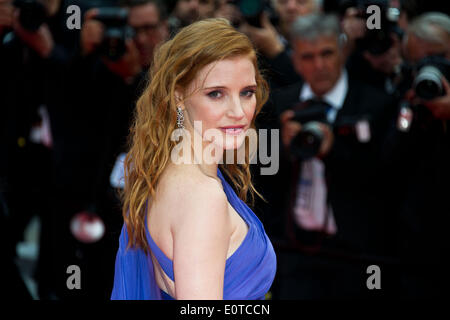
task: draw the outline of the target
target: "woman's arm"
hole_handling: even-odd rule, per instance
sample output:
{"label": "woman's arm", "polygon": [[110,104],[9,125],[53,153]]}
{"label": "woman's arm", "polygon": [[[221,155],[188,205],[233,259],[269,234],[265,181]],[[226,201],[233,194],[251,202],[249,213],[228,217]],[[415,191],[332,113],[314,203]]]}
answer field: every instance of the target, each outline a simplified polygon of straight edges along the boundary
{"label": "woman's arm", "polygon": [[231,223],[228,213],[228,208],[226,195],[216,181],[209,178],[201,183],[194,183],[184,182],[187,192],[181,192],[177,201],[180,209],[173,224],[172,230],[173,236],[173,255],[176,299],[222,299],[225,267],[226,260],[231,232]]}

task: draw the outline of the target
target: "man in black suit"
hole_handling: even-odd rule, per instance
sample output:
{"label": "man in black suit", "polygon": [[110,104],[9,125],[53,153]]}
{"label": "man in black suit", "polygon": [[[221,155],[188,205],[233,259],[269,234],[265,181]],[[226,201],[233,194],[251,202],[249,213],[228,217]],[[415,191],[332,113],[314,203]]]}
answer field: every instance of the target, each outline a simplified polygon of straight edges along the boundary
{"label": "man in black suit", "polygon": [[[293,248],[300,249],[300,253],[280,255],[279,298],[359,298],[374,295],[366,286],[368,265],[378,264],[383,273],[388,239],[384,239],[386,223],[380,206],[384,174],[379,161],[384,133],[392,114],[396,109],[391,99],[381,91],[353,80],[344,67],[345,60],[340,39],[339,23],[336,17],[329,15],[311,15],[297,20],[293,26],[292,35],[294,67],[305,81],[274,92],[267,107],[280,116],[282,151],[279,180],[288,179],[292,182],[289,190],[283,190],[279,197],[287,212],[286,232]],[[307,126],[294,119],[297,109],[312,107],[311,100],[329,105],[325,121],[319,122],[316,127],[325,136],[316,156],[309,159],[294,157],[292,153],[292,141]],[[347,127],[342,124],[349,121],[353,124]],[[383,294],[388,294],[385,281]]]}
{"label": "man in black suit", "polygon": [[[53,199],[53,162],[56,157],[55,145],[59,140],[61,127],[59,119],[53,116],[62,109],[59,101],[64,71],[74,49],[77,45],[78,35],[77,30],[68,30],[66,26],[66,15],[67,1],[28,1],[22,4],[9,0],[0,0],[0,158],[0,189],[8,208],[9,215],[5,217],[8,227],[4,227],[10,248],[11,258],[15,257],[16,243],[23,240],[24,230],[32,217],[37,216],[40,222],[39,255],[33,276],[38,284],[39,291],[49,283],[48,279],[53,276],[48,267],[52,243],[50,235],[53,228],[53,220],[50,212]],[[23,11],[32,12],[33,19],[24,19]],[[40,11],[44,16],[38,18]]]}
{"label": "man in black suit", "polygon": [[[398,239],[402,267],[399,279],[400,284],[399,293],[401,297],[412,298],[430,298],[443,297],[448,289],[449,279],[447,275],[449,243],[447,235],[450,222],[450,204],[448,200],[450,176],[450,94],[449,73],[440,79],[443,89],[442,95],[429,99],[420,98],[420,94],[411,89],[406,96],[415,116],[408,129],[391,128],[385,149],[390,165],[396,170],[391,170],[395,175],[396,183],[391,187],[396,189],[397,207],[396,212],[399,220]],[[413,20],[406,31],[404,46],[404,54],[409,63],[417,67],[424,58],[439,57],[450,64],[450,17],[444,13],[428,12]]]}

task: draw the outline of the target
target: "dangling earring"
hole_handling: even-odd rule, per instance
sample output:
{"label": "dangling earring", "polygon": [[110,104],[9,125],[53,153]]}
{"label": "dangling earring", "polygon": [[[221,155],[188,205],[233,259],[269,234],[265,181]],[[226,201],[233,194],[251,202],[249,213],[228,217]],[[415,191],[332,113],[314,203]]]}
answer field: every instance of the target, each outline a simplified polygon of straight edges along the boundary
{"label": "dangling earring", "polygon": [[177,124],[178,128],[180,128],[184,129],[184,123],[183,125],[184,119],[184,115],[182,110],[178,105],[177,110]]}

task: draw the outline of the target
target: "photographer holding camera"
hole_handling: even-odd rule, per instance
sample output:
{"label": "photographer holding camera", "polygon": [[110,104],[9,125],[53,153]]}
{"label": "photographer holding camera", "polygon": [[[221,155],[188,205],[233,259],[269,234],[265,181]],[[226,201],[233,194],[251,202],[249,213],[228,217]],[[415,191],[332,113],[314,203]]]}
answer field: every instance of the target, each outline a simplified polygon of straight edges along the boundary
{"label": "photographer holding camera", "polygon": [[401,296],[417,298],[443,297],[448,287],[448,278],[446,274],[446,253],[449,249],[448,240],[446,235],[449,222],[450,204],[448,200],[448,184],[450,180],[450,135],[449,131],[450,109],[450,92],[449,88],[450,70],[450,17],[444,13],[431,12],[420,15],[410,23],[404,41],[404,56],[411,65],[411,72],[408,91],[400,105],[395,124],[391,129],[385,147],[386,161],[391,167],[391,189],[396,192],[390,202],[393,215],[398,218],[398,244],[399,256],[403,264],[399,274],[399,288]]}
{"label": "photographer holding camera", "polygon": [[[345,11],[353,10],[357,13],[355,19],[359,19],[362,23],[362,33],[357,35],[347,32],[349,47],[353,47],[347,62],[347,67],[350,73],[362,81],[376,87],[390,95],[399,98],[403,89],[399,88],[403,80],[402,77],[403,60],[401,54],[401,43],[403,32],[399,25],[401,13],[400,8],[390,6],[388,1],[360,1],[356,8],[352,7]],[[380,11],[380,29],[367,29],[365,24],[369,16],[366,12],[368,7],[374,4],[378,4]],[[347,18],[344,18],[343,23],[345,25]]]}
{"label": "photographer holding camera", "polygon": [[59,137],[59,124],[54,117],[56,111],[62,107],[59,103],[63,73],[70,58],[70,53],[74,46],[72,39],[78,35],[77,31],[66,32],[65,9],[64,0],[0,0],[0,6],[0,147],[1,151],[0,170],[0,185],[9,209],[8,224],[8,236],[14,252],[16,243],[22,240],[25,227],[33,216],[39,217],[41,230],[38,262],[34,276],[38,283],[40,293],[45,294],[40,290],[48,284],[48,259],[50,254],[52,221],[51,215],[53,162],[55,158],[54,146]]}
{"label": "photographer holding camera", "polygon": [[[238,29],[247,35],[252,41],[261,53],[269,71],[269,83],[272,89],[288,85],[296,82],[300,80],[299,76],[293,69],[291,60],[292,48],[289,37],[289,31],[293,23],[297,18],[321,11],[321,0],[261,0],[257,1],[247,0],[233,1],[241,12],[242,22]],[[246,10],[246,8],[254,8],[254,10]],[[248,3],[253,3],[252,7]]]}
{"label": "photographer holding camera", "polygon": [[[392,99],[380,91],[353,79],[346,71],[343,44],[340,40],[341,32],[338,19],[332,15],[315,14],[297,19],[292,28],[293,63],[296,70],[305,81],[279,90],[272,95],[272,107],[280,114],[281,136],[285,161],[282,175],[292,181],[289,190],[283,190],[288,204],[288,214],[287,228],[291,243],[300,250],[300,254],[281,255],[279,261],[287,266],[290,277],[295,277],[296,281],[279,282],[282,294],[297,298],[362,298],[369,294],[366,287],[365,270],[367,263],[382,264],[386,241],[383,237],[383,215],[378,211],[380,182],[378,178],[380,151],[389,116],[389,110],[394,108]],[[312,257],[301,253],[313,253]]]}
{"label": "photographer holding camera", "polygon": [[135,1],[124,1],[125,7],[109,8],[94,8],[86,12],[85,19],[81,32],[81,48],[83,57],[97,54],[101,56],[102,61],[111,72],[119,76],[126,82],[130,83],[144,69],[149,67],[156,46],[168,37],[167,21],[165,15],[165,8],[157,1],[133,0]]}
{"label": "photographer holding camera", "polygon": [[9,30],[13,30],[15,35],[19,37],[21,41],[25,44],[41,57],[45,58],[49,56],[54,46],[54,40],[48,25],[45,23],[47,18],[48,10],[52,10],[52,1],[47,1],[43,3],[36,1],[20,1],[0,0],[0,37],[3,38]]}
{"label": "photographer holding camera", "polygon": [[[407,36],[404,42],[404,53],[406,57],[411,63],[419,64],[429,57],[441,57],[433,60],[438,64],[442,65],[440,75],[436,74],[437,77],[436,82],[437,86],[435,96],[427,98],[423,97],[419,102],[424,104],[433,114],[437,119],[450,120],[450,93],[449,89],[450,67],[450,27],[449,16],[442,13],[432,12],[423,15],[414,20],[409,27]],[[414,99],[416,95],[411,95],[408,99]]]}

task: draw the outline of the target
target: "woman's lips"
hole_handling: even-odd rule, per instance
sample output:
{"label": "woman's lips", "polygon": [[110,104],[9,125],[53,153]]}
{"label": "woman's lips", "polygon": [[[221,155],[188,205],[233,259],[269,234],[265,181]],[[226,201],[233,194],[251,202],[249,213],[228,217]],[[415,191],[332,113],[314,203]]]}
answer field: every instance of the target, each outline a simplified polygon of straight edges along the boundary
{"label": "woman's lips", "polygon": [[245,126],[229,126],[227,127],[221,127],[220,130],[226,134],[229,135],[240,135],[243,131],[244,133]]}

